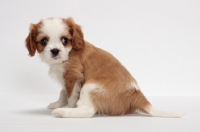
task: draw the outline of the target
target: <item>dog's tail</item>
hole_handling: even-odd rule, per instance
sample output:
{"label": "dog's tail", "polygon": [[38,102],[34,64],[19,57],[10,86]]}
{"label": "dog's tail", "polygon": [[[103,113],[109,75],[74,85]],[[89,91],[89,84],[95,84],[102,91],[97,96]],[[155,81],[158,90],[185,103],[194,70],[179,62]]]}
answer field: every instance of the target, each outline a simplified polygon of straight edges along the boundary
{"label": "dog's tail", "polygon": [[154,117],[172,118],[178,118],[183,116],[183,114],[179,113],[171,112],[167,112],[159,110],[158,110],[152,106],[140,90],[136,90],[135,92],[136,101],[131,102],[136,106],[136,109],[144,113]]}
{"label": "dog's tail", "polygon": [[180,113],[170,112],[169,112],[158,110],[155,108],[150,104],[148,105],[144,108],[145,112],[146,113],[150,115],[151,116],[156,117],[171,118],[179,118],[183,116],[184,115]]}

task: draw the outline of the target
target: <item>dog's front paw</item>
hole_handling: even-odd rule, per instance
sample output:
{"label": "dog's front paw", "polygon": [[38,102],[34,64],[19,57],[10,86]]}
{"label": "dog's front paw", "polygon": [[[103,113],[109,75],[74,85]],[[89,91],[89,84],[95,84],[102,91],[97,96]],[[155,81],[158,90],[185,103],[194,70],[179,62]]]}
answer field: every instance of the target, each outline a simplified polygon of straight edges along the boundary
{"label": "dog's front paw", "polygon": [[60,102],[53,102],[55,103],[50,103],[48,106],[49,109],[53,109],[60,108],[65,106],[65,104]]}
{"label": "dog's front paw", "polygon": [[58,108],[54,110],[53,110],[51,114],[52,115],[59,118],[62,118],[64,114],[64,109],[62,108]]}

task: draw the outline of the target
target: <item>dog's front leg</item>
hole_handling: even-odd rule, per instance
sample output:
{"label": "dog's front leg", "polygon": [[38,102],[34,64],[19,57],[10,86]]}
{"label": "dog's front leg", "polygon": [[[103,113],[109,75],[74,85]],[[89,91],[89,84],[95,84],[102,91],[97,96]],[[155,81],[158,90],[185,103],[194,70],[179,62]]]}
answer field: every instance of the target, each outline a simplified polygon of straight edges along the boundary
{"label": "dog's front leg", "polygon": [[68,103],[66,107],[68,108],[72,108],[76,107],[76,104],[78,100],[80,95],[81,85],[81,81],[76,81],[76,83],[75,83],[72,91],[71,94],[69,93],[70,94],[68,98]]}
{"label": "dog's front leg", "polygon": [[60,92],[60,96],[58,100],[59,101],[54,102],[49,104],[48,107],[50,109],[60,108],[66,106],[67,104],[67,93],[65,88],[63,88]]}
{"label": "dog's front leg", "polygon": [[[80,63],[76,60],[73,62],[69,62],[67,66],[67,70],[68,69],[64,74],[63,76],[65,85],[64,84],[65,88],[67,94],[68,100],[67,108],[62,108],[65,109],[74,109],[76,107],[77,103],[78,99],[79,101],[80,93],[81,89],[84,83],[83,67],[82,67],[81,63]],[[59,111],[56,111],[56,109],[51,113],[56,114],[58,112],[59,115]],[[72,64],[74,65],[69,65]]]}

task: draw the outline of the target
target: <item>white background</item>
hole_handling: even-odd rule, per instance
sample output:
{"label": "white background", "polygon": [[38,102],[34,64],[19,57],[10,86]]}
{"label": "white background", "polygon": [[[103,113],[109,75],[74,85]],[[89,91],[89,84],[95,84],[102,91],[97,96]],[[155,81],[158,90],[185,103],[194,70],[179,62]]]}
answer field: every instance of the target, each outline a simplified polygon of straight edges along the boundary
{"label": "white background", "polygon": [[9,0],[0,0],[0,43],[1,47],[0,58],[0,89],[1,93],[38,94],[53,94],[60,90],[59,86],[52,80],[48,76],[48,67],[40,61],[39,57],[30,58],[25,47],[24,41],[28,34],[30,23],[37,23],[40,19],[52,17],[73,17],[76,22],[82,26],[86,40],[101,48],[108,51],[121,61],[123,65],[127,68],[136,79],[145,95],[154,96],[170,95],[183,96],[193,96],[200,95],[200,5],[200,1],[196,0],[148,0],[144,1],[132,0],[110,0],[106,1],[96,0],[44,0],[40,1],[24,0],[13,1]]}
{"label": "white background", "polygon": [[[37,0],[0,0],[0,82],[1,110],[3,110],[6,101],[10,103],[5,111],[8,111],[13,108],[12,101],[19,101],[13,106],[29,106],[41,106],[45,107],[52,101],[56,99],[61,87],[48,76],[48,66],[41,62],[38,56],[30,58],[26,49],[24,41],[28,34],[30,23],[37,23],[40,19],[52,17],[60,17],[64,18],[71,17],[82,27],[86,40],[103,49],[113,54],[128,69],[138,82],[140,87],[145,95],[150,96],[200,96],[200,4],[200,0],[103,0]],[[44,111],[29,112],[29,114],[37,113],[40,117],[43,113],[48,113],[48,118],[51,112],[44,110]],[[178,109],[185,108],[188,104],[184,107],[175,103]],[[9,113],[4,113],[3,117]],[[189,100],[187,103],[192,104]],[[31,105],[32,102],[37,104]],[[32,100],[36,98],[36,102]],[[7,121],[9,125],[9,117]],[[19,97],[26,97],[21,99]],[[27,101],[31,98],[30,102]]]}

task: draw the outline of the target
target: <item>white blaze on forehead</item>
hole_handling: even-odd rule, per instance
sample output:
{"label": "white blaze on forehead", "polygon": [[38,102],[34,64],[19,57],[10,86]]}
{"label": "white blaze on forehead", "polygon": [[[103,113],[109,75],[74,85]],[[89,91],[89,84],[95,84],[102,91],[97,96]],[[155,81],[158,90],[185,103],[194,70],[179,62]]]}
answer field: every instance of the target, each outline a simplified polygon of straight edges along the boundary
{"label": "white blaze on forehead", "polygon": [[64,23],[63,24],[63,19],[59,18],[48,18],[50,19],[46,19],[42,20],[42,25],[40,30],[39,31],[44,33],[50,37],[50,40],[54,41],[55,40],[59,39],[63,33],[67,34],[69,33],[68,31],[69,27]]}

